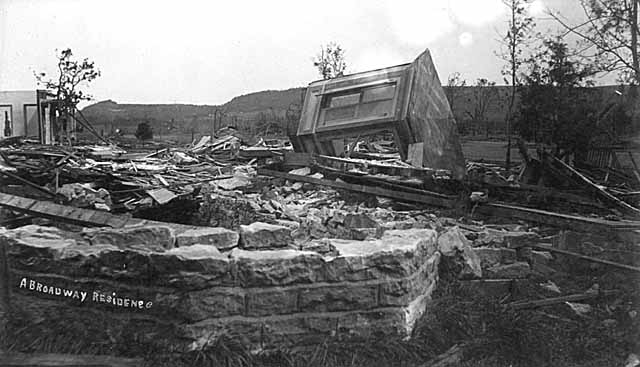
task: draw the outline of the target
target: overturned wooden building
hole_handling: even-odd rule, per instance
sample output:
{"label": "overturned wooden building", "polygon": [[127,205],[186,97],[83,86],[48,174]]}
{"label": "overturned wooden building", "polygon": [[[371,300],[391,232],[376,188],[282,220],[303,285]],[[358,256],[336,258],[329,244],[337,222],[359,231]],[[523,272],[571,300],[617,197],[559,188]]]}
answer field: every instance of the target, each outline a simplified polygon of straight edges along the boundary
{"label": "overturned wooden building", "polygon": [[409,160],[412,164],[425,167],[450,170],[455,178],[462,178],[465,172],[464,159],[457,134],[455,121],[429,52],[427,49],[411,63],[349,75],[333,79],[312,82],[307,89],[304,105],[297,134],[292,140],[294,147],[298,151],[337,156],[342,154],[345,138],[366,136],[382,132],[391,132],[403,160]]}

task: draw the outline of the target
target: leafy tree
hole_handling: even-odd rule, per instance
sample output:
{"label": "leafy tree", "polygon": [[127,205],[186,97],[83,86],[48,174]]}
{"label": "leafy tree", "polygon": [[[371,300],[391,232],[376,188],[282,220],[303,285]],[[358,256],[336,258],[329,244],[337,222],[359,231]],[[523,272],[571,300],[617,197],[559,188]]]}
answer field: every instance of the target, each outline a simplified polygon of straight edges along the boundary
{"label": "leafy tree", "polygon": [[499,55],[506,63],[502,71],[505,77],[504,82],[511,85],[511,90],[506,118],[507,132],[506,166],[509,168],[511,161],[510,157],[511,149],[511,128],[514,117],[514,108],[517,89],[520,84],[519,75],[521,67],[525,59],[523,54],[524,48],[530,41],[533,29],[535,25],[533,18],[527,15],[527,0],[502,0],[509,10],[508,30],[502,39],[502,49]]}
{"label": "leafy tree", "polygon": [[[94,62],[86,58],[80,61],[73,58],[72,50],[68,48],[57,54],[58,64],[58,74],[55,79],[49,78],[45,72],[35,74],[38,83],[44,86],[55,94],[57,99],[60,103],[59,110],[63,124],[70,121],[79,102],[83,100],[89,100],[92,98],[83,92],[81,88],[100,76],[100,72],[95,66]],[[66,125],[62,128],[66,131]]]}
{"label": "leafy tree", "polygon": [[587,19],[585,22],[575,25],[570,25],[558,14],[550,13],[568,32],[578,36],[586,46],[595,52],[590,54],[601,70],[619,72],[623,82],[640,86],[640,50],[638,46],[638,39],[640,35],[638,9],[640,0],[580,0],[581,7]]}
{"label": "leafy tree", "polygon": [[582,42],[584,50],[581,54],[593,61],[601,71],[618,73],[620,82],[632,86],[625,98],[629,101],[626,114],[630,115],[637,130],[640,125],[640,93],[638,89],[640,84],[640,49],[638,39],[640,35],[639,12],[640,0],[580,0],[581,7],[587,20],[574,26],[563,20],[559,14],[551,14],[566,30],[567,34],[571,33],[578,36]]}
{"label": "leafy tree", "polygon": [[147,140],[149,140],[153,139],[153,131],[151,127],[148,122],[142,122],[138,124],[137,129],[135,133],[135,137],[143,142]]}
{"label": "leafy tree", "polygon": [[345,52],[343,48],[338,44],[334,42],[331,42],[325,46],[321,46],[321,52],[317,54],[313,64],[318,70],[323,79],[330,79],[343,76],[346,69]]}
{"label": "leafy tree", "polygon": [[593,101],[595,91],[584,87],[593,85],[590,78],[595,72],[592,67],[582,65],[568,46],[561,38],[550,38],[545,40],[537,52],[526,61],[527,71],[523,76],[525,87],[521,90],[520,117],[517,127],[521,136],[526,139],[549,144],[554,146],[554,154],[559,157],[586,150],[602,132],[598,124],[598,112]]}
{"label": "leafy tree", "polygon": [[497,92],[494,87],[496,83],[485,78],[477,79],[476,85],[473,89],[473,94],[474,102],[472,111],[466,111],[466,113],[475,126],[484,126],[486,137],[489,137],[489,122],[487,118],[487,111],[490,105],[497,100]]}

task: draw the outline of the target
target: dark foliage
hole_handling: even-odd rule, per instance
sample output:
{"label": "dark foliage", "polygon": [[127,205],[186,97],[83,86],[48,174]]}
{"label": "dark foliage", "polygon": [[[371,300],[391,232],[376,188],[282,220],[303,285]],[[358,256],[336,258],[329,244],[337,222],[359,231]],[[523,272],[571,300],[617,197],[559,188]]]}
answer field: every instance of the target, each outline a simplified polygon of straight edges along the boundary
{"label": "dark foliage", "polygon": [[146,122],[143,122],[138,124],[137,129],[135,133],[136,138],[142,141],[149,140],[153,139],[153,131],[150,125]]}
{"label": "dark foliage", "polygon": [[564,41],[558,38],[552,38],[544,41],[539,50],[527,62],[528,71],[523,75],[524,85],[521,90],[520,118],[516,127],[523,138],[556,146],[554,154],[574,153],[587,149],[602,131],[599,126],[598,113],[593,102],[594,96],[593,90],[585,88],[591,84],[589,78],[594,73],[590,67],[581,65],[573,56],[572,52]]}

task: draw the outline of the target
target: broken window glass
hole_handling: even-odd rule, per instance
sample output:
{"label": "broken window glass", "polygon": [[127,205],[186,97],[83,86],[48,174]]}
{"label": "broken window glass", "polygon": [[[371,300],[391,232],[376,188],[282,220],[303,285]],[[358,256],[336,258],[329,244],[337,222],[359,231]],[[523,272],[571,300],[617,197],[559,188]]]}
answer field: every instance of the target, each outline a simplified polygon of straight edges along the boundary
{"label": "broken window glass", "polygon": [[395,94],[395,83],[390,85],[386,85],[378,87],[370,88],[363,90],[363,102],[368,102],[382,100],[392,99]]}
{"label": "broken window glass", "polygon": [[358,104],[360,99],[360,94],[358,91],[358,93],[336,96],[332,96],[330,102],[329,106],[330,108],[347,106],[352,105]]}

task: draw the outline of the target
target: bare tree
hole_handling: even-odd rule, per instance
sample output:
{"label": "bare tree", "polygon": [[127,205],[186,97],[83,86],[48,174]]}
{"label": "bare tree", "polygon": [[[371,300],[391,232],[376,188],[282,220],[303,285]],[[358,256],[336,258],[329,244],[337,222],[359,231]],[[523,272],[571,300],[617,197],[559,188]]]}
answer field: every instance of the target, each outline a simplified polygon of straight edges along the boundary
{"label": "bare tree", "polygon": [[321,52],[316,57],[313,64],[318,70],[323,79],[331,79],[337,77],[343,76],[346,69],[345,52],[341,46],[335,42],[331,42],[325,46],[321,46]]}
{"label": "bare tree", "polygon": [[472,111],[466,111],[466,113],[474,124],[483,126],[485,130],[485,136],[489,138],[489,122],[487,116],[488,107],[497,100],[497,92],[494,87],[496,83],[484,78],[477,79],[476,85],[473,89],[474,101],[474,106]]}
{"label": "bare tree", "polygon": [[509,168],[511,163],[511,129],[514,117],[514,108],[517,89],[520,84],[519,75],[520,70],[524,61],[523,51],[531,37],[532,31],[535,24],[532,17],[527,15],[527,0],[502,0],[509,10],[508,30],[502,39],[502,49],[499,55],[506,63],[502,71],[506,83],[511,85],[511,90],[508,108],[506,117],[507,135],[506,167]]}
{"label": "bare tree", "polygon": [[466,84],[466,80],[464,80],[459,72],[454,72],[448,76],[446,88],[444,88],[447,99],[451,110],[455,117],[456,100],[462,93],[462,89]]}

